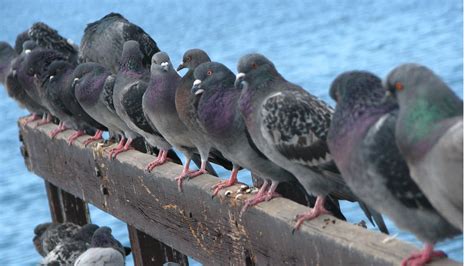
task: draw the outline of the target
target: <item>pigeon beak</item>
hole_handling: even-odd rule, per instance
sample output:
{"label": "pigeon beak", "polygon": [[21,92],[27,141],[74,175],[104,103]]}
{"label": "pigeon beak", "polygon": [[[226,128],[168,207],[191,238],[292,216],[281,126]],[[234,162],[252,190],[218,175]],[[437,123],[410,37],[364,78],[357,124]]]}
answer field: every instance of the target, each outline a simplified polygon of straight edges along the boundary
{"label": "pigeon beak", "polygon": [[31,50],[29,49],[27,49],[23,52],[26,54],[32,53],[31,52]]}
{"label": "pigeon beak", "polygon": [[72,83],[72,87],[75,87],[76,86],[78,81],[79,81],[79,78],[74,78],[73,82]]}
{"label": "pigeon beak", "polygon": [[392,92],[390,90],[386,90],[385,96],[383,97],[382,102],[386,103],[385,102],[393,101],[394,96]]}
{"label": "pigeon beak", "polygon": [[13,78],[16,78],[17,76],[17,71],[15,70],[13,70],[12,73]]}
{"label": "pigeon beak", "polygon": [[234,83],[234,87],[237,88],[241,88],[242,82],[244,81],[245,77],[245,73],[238,73],[236,76],[236,78]]}
{"label": "pigeon beak", "polygon": [[177,67],[176,71],[179,71],[185,68],[185,66],[183,62],[182,61],[178,67]]}
{"label": "pigeon beak", "polygon": [[167,72],[169,69],[169,63],[167,62],[163,62],[160,64],[163,70]]}
{"label": "pigeon beak", "polygon": [[203,93],[204,91],[205,90],[201,89],[201,85],[202,81],[198,79],[196,79],[193,84],[192,88],[192,92],[194,95],[198,95]]}

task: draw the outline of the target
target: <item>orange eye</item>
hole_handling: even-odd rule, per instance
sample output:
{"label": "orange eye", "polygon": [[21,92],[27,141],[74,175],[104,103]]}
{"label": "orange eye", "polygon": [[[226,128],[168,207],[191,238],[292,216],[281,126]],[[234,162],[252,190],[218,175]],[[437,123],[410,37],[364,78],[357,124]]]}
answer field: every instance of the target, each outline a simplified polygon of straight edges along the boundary
{"label": "orange eye", "polygon": [[256,69],[257,68],[257,64],[255,63],[253,63],[252,66],[253,69]]}
{"label": "orange eye", "polygon": [[208,70],[207,73],[208,76],[212,75],[213,72],[210,70]]}
{"label": "orange eye", "polygon": [[395,89],[398,91],[403,91],[404,87],[402,83],[400,82],[396,82],[395,85]]}

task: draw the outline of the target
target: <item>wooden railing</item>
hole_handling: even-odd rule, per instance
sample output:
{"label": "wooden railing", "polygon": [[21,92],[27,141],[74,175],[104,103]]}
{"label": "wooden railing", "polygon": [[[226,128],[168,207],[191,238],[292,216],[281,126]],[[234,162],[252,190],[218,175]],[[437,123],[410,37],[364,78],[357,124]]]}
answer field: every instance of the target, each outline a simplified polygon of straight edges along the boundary
{"label": "wooden railing", "polygon": [[[34,128],[33,123],[20,128],[21,149],[28,169],[45,180],[52,218],[56,222],[70,221],[81,224],[90,222],[87,205],[89,203],[127,223],[135,265],[160,265],[170,261],[188,265],[187,255],[207,265],[363,265],[400,265],[401,260],[415,250],[414,246],[395,239],[388,241],[386,235],[364,229],[329,216],[323,216],[304,224],[299,232],[292,233],[295,215],[309,208],[284,198],[277,198],[250,209],[240,217],[239,213],[246,195],[236,199],[234,194],[225,197],[223,190],[216,198],[211,198],[211,186],[218,181],[217,176],[203,175],[185,182],[182,194],[178,190],[174,177],[180,173],[182,166],[171,163],[158,167],[150,173],[144,170],[147,163],[152,160],[153,156],[137,151],[131,151],[121,154],[114,160],[109,160],[102,145],[92,145],[85,147],[81,143],[85,136],[69,146],[65,140],[73,131],[65,131],[52,140],[47,133],[56,125],[50,124]],[[450,259],[436,260],[432,265],[460,265]],[[241,186],[237,185],[228,190],[235,191]]]}

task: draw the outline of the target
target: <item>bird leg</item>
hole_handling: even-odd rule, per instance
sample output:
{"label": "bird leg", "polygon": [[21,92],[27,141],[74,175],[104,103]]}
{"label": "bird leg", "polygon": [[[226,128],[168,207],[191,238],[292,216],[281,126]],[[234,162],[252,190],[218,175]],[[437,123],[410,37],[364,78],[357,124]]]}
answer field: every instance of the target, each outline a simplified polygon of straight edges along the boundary
{"label": "bird leg", "polygon": [[126,139],[125,137],[121,137],[121,138],[118,145],[114,148],[109,151],[109,159],[112,159],[112,156],[115,151],[118,150],[122,149],[125,143]]}
{"label": "bird leg", "polygon": [[272,184],[269,189],[268,186],[269,184],[267,180],[264,180],[264,182],[260,188],[259,191],[253,198],[246,200],[244,206],[241,211],[240,215],[242,215],[248,208],[256,205],[264,201],[268,201],[274,197],[279,196],[275,191],[276,187],[278,186],[278,182],[272,183]]}
{"label": "bird leg", "polygon": [[208,174],[208,171],[206,169],[207,161],[201,161],[200,169],[195,171],[189,171],[187,175],[188,179],[198,176],[202,174]]}
{"label": "bird leg", "polygon": [[80,137],[81,136],[82,136],[86,134],[84,130],[79,130],[77,131],[68,137],[67,141],[68,145],[71,145],[73,141]]}
{"label": "bird leg", "polygon": [[99,140],[103,140],[102,136],[103,132],[102,130],[97,130],[94,136],[93,137],[89,137],[88,139],[83,142],[83,143],[85,147],[92,142]]}
{"label": "bird leg", "polygon": [[227,180],[221,181],[212,187],[213,191],[212,197],[216,196],[219,191],[224,188],[234,185],[237,181],[237,177],[238,171],[241,169],[238,167],[233,167],[230,178]]}
{"label": "bird leg", "polygon": [[[133,149],[134,148],[130,146],[133,140],[134,139],[130,138],[126,141],[125,145],[123,145],[122,140],[124,140],[124,137],[120,142],[118,147],[114,148],[111,152],[111,158],[116,158],[117,155],[123,152]],[[110,158],[110,155],[109,156]]]}
{"label": "bird leg", "polygon": [[189,172],[189,168],[191,160],[190,158],[186,158],[186,161],[182,171],[180,175],[175,178],[178,184],[178,189],[181,193],[183,191],[182,188],[182,184],[184,179],[190,171]]}
{"label": "bird leg", "polygon": [[167,161],[167,158],[168,150],[162,150],[160,149],[159,153],[155,160],[154,160],[147,165],[147,168],[148,172],[151,172],[154,168],[163,164]]}
{"label": "bird leg", "polygon": [[324,207],[325,203],[325,197],[318,196],[317,198],[314,206],[310,211],[296,215],[296,222],[295,226],[293,230],[294,231],[298,230],[305,220],[306,221],[311,220],[323,214],[326,214],[333,215]]}
{"label": "bird leg", "polygon": [[29,123],[37,120],[41,118],[40,117],[38,114],[34,113],[32,113],[32,114],[22,121],[21,124],[23,126],[27,125]]}
{"label": "bird leg", "polygon": [[434,248],[433,244],[429,243],[427,243],[422,251],[413,253],[410,257],[406,258],[402,261],[402,266],[420,266],[424,265],[429,262],[434,258],[443,258],[448,256],[443,252],[441,251],[435,251]]}
{"label": "bird leg", "polygon": [[43,114],[43,117],[41,121],[37,123],[34,127],[35,129],[37,126],[41,126],[49,123],[52,121],[52,116],[49,114]]}
{"label": "bird leg", "polygon": [[58,126],[49,133],[49,135],[51,138],[55,138],[56,135],[68,129],[65,125],[64,122],[60,122]]}

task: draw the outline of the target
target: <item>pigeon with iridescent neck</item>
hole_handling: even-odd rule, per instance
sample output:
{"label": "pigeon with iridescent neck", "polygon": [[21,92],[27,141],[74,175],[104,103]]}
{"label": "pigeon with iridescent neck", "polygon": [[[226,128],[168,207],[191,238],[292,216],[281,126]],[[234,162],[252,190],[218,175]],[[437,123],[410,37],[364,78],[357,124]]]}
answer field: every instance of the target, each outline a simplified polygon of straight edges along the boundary
{"label": "pigeon with iridescent neck", "polygon": [[452,237],[461,232],[453,226],[434,208],[425,195],[411,178],[409,167],[401,155],[395,140],[395,128],[399,110],[395,101],[384,102],[383,98],[385,94],[381,80],[376,76],[368,72],[360,71],[352,71],[341,74],[332,82],[330,94],[337,104],[328,135],[328,143],[331,153],[345,180],[355,194],[361,199],[376,210],[386,215],[400,228],[411,232],[427,244],[422,256],[417,257],[419,253],[404,260],[404,264],[410,262],[417,265],[423,264],[435,257],[442,257],[447,256],[442,252],[432,250],[436,242]]}
{"label": "pigeon with iridescent neck", "polygon": [[403,64],[390,72],[386,81],[386,89],[397,99],[400,109],[396,129],[396,139],[401,152],[409,166],[412,177],[436,209],[449,221],[459,229],[463,230],[463,102],[435,73],[425,66],[414,64]]}
{"label": "pigeon with iridescent neck", "polygon": [[[322,214],[330,213],[324,206],[326,198],[337,200],[342,199],[352,201],[357,201],[371,222],[373,218],[381,231],[387,233],[388,231],[381,215],[369,208],[356,197],[344,181],[330,155],[326,140],[333,113],[333,109],[323,101],[312,95],[301,87],[286,80],[277,70],[273,63],[262,54],[249,54],[244,56],[239,60],[236,87],[242,87],[242,93],[239,100],[239,109],[242,114],[250,136],[259,150],[274,163],[293,174],[303,186],[309,194],[318,197],[312,211],[298,215],[295,227],[297,230],[305,220],[313,219]],[[274,186],[278,185],[278,180],[273,180]]]}

